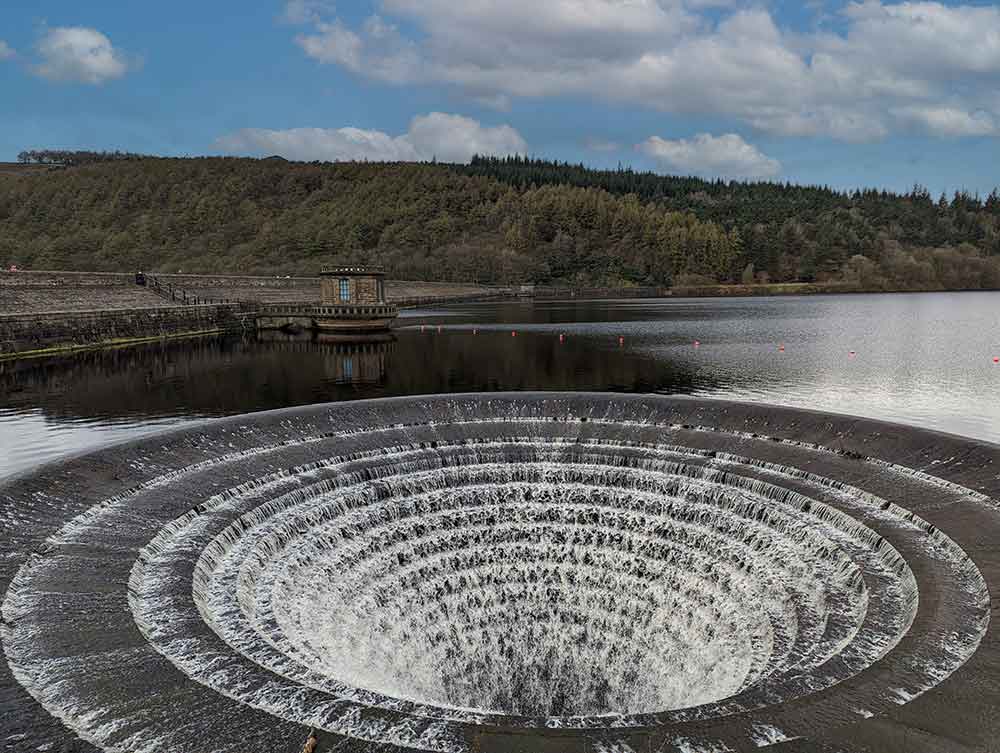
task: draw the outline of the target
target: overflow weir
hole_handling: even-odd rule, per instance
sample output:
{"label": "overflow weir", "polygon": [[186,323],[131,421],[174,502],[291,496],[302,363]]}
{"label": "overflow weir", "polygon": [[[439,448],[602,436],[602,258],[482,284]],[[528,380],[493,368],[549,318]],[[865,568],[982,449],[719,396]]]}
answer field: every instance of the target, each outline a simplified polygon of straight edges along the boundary
{"label": "overflow weir", "polygon": [[990,619],[991,593],[1000,593],[1000,447],[940,433],[833,414],[692,398],[563,393],[494,393],[371,400],[289,409],[216,420],[49,465],[0,485],[2,639],[0,739],[7,750],[287,753],[347,751],[709,753],[766,749],[782,753],[982,753],[1000,740],[1000,639]]}

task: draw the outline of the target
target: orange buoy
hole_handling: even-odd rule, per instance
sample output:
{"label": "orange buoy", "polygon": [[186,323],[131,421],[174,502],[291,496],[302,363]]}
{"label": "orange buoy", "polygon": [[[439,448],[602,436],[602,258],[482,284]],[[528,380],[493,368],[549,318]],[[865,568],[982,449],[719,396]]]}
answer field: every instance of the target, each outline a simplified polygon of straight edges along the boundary
{"label": "orange buoy", "polygon": [[512,331],[511,334],[512,337],[516,337],[517,333],[516,331]]}
{"label": "orange buoy", "polygon": [[1000,364],[1000,357],[995,357],[994,356],[993,361],[995,364]]}
{"label": "orange buoy", "polygon": [[783,343],[779,345],[779,350],[780,352],[784,352],[785,350],[785,346]]}
{"label": "orange buoy", "polygon": [[700,341],[696,340],[693,342],[694,347],[700,347]]}

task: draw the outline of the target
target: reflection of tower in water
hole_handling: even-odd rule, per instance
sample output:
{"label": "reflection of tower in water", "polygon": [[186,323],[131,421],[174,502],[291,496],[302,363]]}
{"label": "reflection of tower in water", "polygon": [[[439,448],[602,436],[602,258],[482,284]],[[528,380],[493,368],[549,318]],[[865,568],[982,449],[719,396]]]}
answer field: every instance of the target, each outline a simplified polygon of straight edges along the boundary
{"label": "reflection of tower in water", "polygon": [[327,339],[321,334],[317,334],[315,341],[324,351],[324,371],[327,380],[340,384],[383,384],[386,380],[388,356],[396,339],[391,336],[349,341]]}
{"label": "reflection of tower in water", "polygon": [[386,380],[388,359],[397,337],[390,333],[363,335],[354,334],[349,336],[315,331],[295,333],[276,331],[257,332],[257,341],[288,352],[319,355],[322,362],[322,371],[325,382],[343,385],[384,384]]}

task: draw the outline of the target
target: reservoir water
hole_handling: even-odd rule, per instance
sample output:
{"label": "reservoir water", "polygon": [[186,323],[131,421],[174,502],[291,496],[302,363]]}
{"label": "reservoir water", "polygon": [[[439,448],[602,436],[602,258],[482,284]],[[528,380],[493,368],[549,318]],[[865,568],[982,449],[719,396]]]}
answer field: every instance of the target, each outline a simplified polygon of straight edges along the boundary
{"label": "reservoir water", "polygon": [[682,299],[476,303],[405,312],[391,338],[352,344],[281,335],[256,340],[223,338],[167,342],[124,349],[0,364],[0,476],[18,472],[59,456],[84,451],[179,424],[233,414],[320,402],[398,395],[522,389],[585,390],[694,395],[781,404],[889,420],[1000,443],[1000,335],[1000,292],[725,299]]}

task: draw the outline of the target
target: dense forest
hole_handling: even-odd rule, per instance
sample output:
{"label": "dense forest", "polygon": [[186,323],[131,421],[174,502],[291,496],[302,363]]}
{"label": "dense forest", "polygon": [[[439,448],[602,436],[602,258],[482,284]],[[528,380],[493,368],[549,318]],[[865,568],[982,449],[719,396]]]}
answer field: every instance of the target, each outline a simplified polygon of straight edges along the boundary
{"label": "dense forest", "polygon": [[110,152],[105,151],[101,152],[74,150],[29,150],[18,153],[18,163],[26,164],[46,165],[68,167],[118,161],[131,161],[152,158],[148,155],[120,151]]}
{"label": "dense forest", "polygon": [[42,152],[24,156],[72,166],[39,174],[0,176],[0,263],[25,268],[293,274],[308,274],[331,262],[381,264],[394,278],[493,283],[531,282],[579,285],[840,282],[867,289],[1000,288],[1000,200],[995,192],[985,199],[961,193],[936,201],[920,186],[904,195],[875,191],[837,192],[824,188],[770,183],[716,182],[624,170],[602,171],[538,160],[477,158],[469,165],[341,163],[293,163],[280,159],[197,158],[193,159],[144,158],[139,155]]}
{"label": "dense forest", "polygon": [[600,171],[574,165],[532,159],[475,157],[470,165],[459,168],[466,174],[491,177],[519,189],[547,185],[599,188],[617,196],[631,196],[669,210],[688,213],[738,235],[741,247],[736,264],[721,281],[808,282],[849,281],[874,289],[1000,287],[997,272],[1000,265],[1000,194],[995,190],[985,199],[962,192],[934,200],[927,189],[917,184],[907,195],[869,189],[842,193],[823,187],[764,182],[709,181],[693,177],[667,176],[628,169]]}

